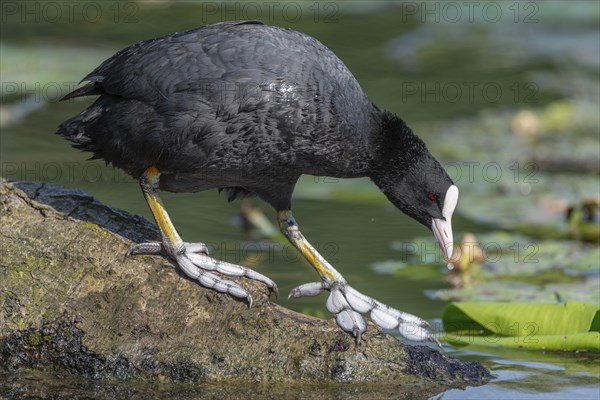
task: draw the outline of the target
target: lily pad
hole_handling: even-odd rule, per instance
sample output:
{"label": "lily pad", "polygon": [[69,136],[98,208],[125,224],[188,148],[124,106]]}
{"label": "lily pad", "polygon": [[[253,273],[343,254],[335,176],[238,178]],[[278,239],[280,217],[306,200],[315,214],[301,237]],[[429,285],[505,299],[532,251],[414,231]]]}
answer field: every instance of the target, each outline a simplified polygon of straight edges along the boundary
{"label": "lily pad", "polygon": [[455,287],[446,289],[432,290],[425,292],[430,298],[452,301],[512,301],[554,303],[558,301],[578,301],[600,303],[600,247],[574,240],[535,240],[527,236],[503,231],[493,231],[487,234],[474,235],[464,235],[473,239],[473,243],[462,241],[455,249],[471,246],[484,249],[483,259],[476,260],[466,269],[453,271],[449,274],[440,266],[442,258],[441,252],[431,251],[437,246],[434,240],[428,237],[416,238],[410,242],[392,242],[391,248],[400,252],[399,259],[373,263],[372,268],[377,272],[383,274],[392,274],[413,279],[441,279],[445,277]]}
{"label": "lily pad", "polygon": [[469,287],[435,290],[427,291],[426,294],[431,298],[448,301],[492,301],[503,302],[556,303],[560,301],[580,301],[600,304],[600,278],[591,278],[582,282],[560,283],[543,284],[539,285],[512,280],[498,280],[491,282],[482,282]]}
{"label": "lily pad", "polygon": [[[476,246],[484,250],[485,256],[481,262],[483,266],[481,279],[495,279],[500,276],[505,278],[527,276],[535,277],[542,273],[556,271],[571,276],[600,276],[600,247],[574,240],[539,240],[525,235],[512,233],[504,231],[492,231],[485,234],[478,234],[475,241],[465,243],[461,241],[462,246]],[[419,237],[410,242],[392,242],[391,248],[400,252],[400,261],[410,264],[431,263],[442,263],[443,258],[434,239],[427,237]],[[388,272],[394,267],[389,260],[387,267]]]}
{"label": "lily pad", "polygon": [[498,235],[491,234],[489,235],[479,235],[478,240],[479,245],[488,251],[484,263],[487,271],[494,275],[536,275],[542,272],[554,270],[559,270],[571,275],[600,275],[600,248],[573,240],[548,240],[542,241],[517,235],[513,241],[499,240]]}
{"label": "lily pad", "polygon": [[564,304],[523,304],[466,302],[449,304],[444,311],[442,319],[447,335],[446,340],[457,345],[474,343],[482,345],[537,349],[600,351],[600,309],[598,305],[578,302],[568,302]]}

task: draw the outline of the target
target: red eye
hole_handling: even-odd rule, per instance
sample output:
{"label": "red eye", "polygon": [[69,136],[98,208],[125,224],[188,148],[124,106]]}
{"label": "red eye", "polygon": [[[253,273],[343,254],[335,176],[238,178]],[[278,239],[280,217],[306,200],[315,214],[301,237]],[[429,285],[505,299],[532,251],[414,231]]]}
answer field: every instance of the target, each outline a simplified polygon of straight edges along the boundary
{"label": "red eye", "polygon": [[438,195],[431,193],[430,194],[429,192],[428,197],[431,201],[437,201],[439,197],[438,196]]}

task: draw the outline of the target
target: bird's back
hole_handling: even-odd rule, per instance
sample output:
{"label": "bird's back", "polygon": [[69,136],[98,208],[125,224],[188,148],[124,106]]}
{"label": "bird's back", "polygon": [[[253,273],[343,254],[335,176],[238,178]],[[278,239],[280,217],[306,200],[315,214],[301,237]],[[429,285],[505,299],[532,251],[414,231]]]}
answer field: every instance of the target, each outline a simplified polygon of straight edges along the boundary
{"label": "bird's back", "polygon": [[368,135],[377,112],[345,65],[328,49],[312,37],[291,30],[268,26],[254,21],[215,24],[135,44],[117,53],[83,79],[90,82],[66,98],[94,94],[101,95],[93,105],[61,125],[58,132],[80,147],[117,166],[136,177],[151,164],[168,174],[179,174],[216,171],[245,171],[249,173],[265,173],[286,169],[319,175],[353,175],[352,170],[360,171],[359,153],[366,151]]}

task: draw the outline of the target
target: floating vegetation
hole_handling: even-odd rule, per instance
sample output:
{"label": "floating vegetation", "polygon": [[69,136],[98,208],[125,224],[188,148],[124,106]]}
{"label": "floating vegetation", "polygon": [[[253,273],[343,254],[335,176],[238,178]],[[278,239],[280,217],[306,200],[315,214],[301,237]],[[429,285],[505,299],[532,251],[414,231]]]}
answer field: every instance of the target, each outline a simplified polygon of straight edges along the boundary
{"label": "floating vegetation", "polygon": [[528,236],[500,231],[495,231],[488,234],[482,234],[477,237],[471,234],[466,234],[461,243],[457,245],[453,262],[456,268],[449,272],[440,266],[441,254],[431,251],[436,244],[431,238],[418,238],[411,242],[394,242],[391,247],[401,252],[400,259],[374,263],[372,267],[376,272],[418,279],[444,279],[451,283],[451,288],[427,291],[428,296],[437,299],[453,301],[514,301],[551,303],[559,301],[582,301],[600,304],[600,247],[574,240],[535,240]]}
{"label": "floating vegetation", "polygon": [[445,308],[442,319],[447,335],[444,339],[455,345],[477,344],[481,345],[520,348],[570,351],[583,350],[600,352],[600,308],[595,304],[576,302],[569,302],[562,304],[527,304],[491,303],[464,302],[466,303],[451,303]]}

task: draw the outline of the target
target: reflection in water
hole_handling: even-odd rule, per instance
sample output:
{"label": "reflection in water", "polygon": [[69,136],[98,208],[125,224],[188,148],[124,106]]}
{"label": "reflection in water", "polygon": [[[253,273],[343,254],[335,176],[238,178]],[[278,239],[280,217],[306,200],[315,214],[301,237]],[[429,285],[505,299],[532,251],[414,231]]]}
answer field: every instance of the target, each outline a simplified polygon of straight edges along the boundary
{"label": "reflection in water", "polygon": [[596,354],[576,354],[557,352],[528,351],[470,346],[469,350],[449,349],[446,354],[464,359],[481,361],[490,368],[493,376],[492,382],[485,386],[460,390],[450,390],[433,398],[440,399],[480,399],[484,398],[547,399],[599,399],[598,384],[600,380],[600,356]]}

